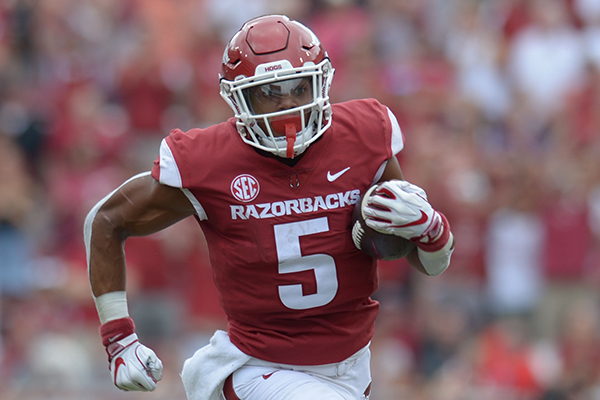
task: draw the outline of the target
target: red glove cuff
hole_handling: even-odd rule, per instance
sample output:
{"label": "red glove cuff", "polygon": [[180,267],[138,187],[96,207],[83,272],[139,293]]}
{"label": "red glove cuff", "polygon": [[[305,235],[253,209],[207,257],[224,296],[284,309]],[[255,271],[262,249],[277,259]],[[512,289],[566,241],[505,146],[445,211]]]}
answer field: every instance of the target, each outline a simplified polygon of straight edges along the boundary
{"label": "red glove cuff", "polygon": [[446,217],[442,213],[438,212],[441,218],[442,222],[442,234],[438,239],[433,242],[428,243],[424,243],[417,240],[415,242],[418,247],[422,250],[428,252],[433,252],[441,250],[448,242],[450,238],[450,233],[451,231],[449,223]]}
{"label": "red glove cuff", "polygon": [[135,333],[135,326],[133,320],[129,317],[109,321],[101,325],[99,330],[102,338],[102,344],[106,347],[134,333]]}

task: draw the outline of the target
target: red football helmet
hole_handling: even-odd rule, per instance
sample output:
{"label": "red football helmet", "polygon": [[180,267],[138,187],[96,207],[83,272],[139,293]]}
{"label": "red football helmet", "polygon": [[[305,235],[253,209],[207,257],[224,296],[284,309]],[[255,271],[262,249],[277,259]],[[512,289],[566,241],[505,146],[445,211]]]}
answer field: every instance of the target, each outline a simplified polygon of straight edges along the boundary
{"label": "red football helmet", "polygon": [[[221,95],[233,110],[237,119],[238,131],[246,143],[281,157],[291,158],[301,153],[328,129],[331,123],[331,105],[329,101],[329,91],[334,71],[327,55],[314,33],[298,22],[281,15],[267,15],[247,21],[230,41],[224,52],[221,74]],[[273,103],[279,105],[273,109]]]}

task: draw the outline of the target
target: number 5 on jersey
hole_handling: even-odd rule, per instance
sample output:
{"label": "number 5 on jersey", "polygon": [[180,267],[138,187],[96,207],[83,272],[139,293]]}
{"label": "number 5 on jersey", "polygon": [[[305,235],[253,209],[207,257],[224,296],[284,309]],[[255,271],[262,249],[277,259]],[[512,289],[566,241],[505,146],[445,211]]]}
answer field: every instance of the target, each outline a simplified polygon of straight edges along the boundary
{"label": "number 5 on jersey", "polygon": [[279,285],[279,292],[280,299],[287,308],[299,310],[308,309],[326,305],[334,299],[338,289],[337,271],[334,259],[328,254],[314,254],[302,256],[300,245],[300,236],[316,234],[329,231],[328,221],[326,217],[297,222],[275,225],[274,232],[278,259],[279,273],[284,274],[310,270],[314,270],[317,292],[304,296],[301,284]]}

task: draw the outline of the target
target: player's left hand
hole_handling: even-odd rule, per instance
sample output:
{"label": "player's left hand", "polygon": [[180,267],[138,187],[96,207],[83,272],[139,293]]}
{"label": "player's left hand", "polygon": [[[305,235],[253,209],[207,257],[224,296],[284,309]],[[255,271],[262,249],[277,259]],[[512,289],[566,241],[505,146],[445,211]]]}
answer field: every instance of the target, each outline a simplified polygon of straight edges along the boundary
{"label": "player's left hand", "polygon": [[443,228],[442,218],[438,212],[434,210],[428,201],[426,193],[422,188],[403,180],[391,180],[379,184],[372,192],[363,206],[363,213],[366,218],[365,223],[373,229],[382,233],[400,236],[418,243],[431,243],[441,236]]}

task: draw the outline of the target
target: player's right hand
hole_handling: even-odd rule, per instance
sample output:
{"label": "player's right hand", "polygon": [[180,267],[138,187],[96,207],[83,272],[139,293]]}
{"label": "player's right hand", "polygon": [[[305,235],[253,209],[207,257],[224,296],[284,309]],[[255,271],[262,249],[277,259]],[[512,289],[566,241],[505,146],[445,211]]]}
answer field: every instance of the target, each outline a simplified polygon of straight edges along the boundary
{"label": "player's right hand", "polygon": [[124,391],[153,391],[156,387],[157,382],[162,378],[162,363],[153,350],[139,343],[137,335],[133,333],[134,327],[130,318],[124,318],[119,320],[109,321],[101,326],[101,331],[104,344],[109,357],[109,367],[115,386]]}

